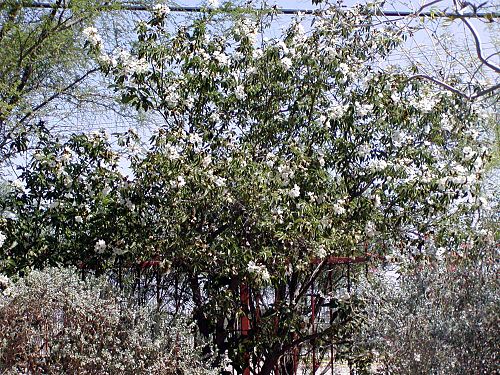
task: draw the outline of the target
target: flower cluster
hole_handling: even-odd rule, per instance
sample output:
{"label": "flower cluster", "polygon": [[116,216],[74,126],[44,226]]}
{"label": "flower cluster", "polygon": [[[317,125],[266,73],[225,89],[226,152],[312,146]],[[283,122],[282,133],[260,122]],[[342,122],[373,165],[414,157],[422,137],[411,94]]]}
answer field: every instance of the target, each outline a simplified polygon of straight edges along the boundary
{"label": "flower cluster", "polygon": [[7,237],[6,236],[4,233],[0,232],[0,248],[2,247]]}
{"label": "flower cluster", "polygon": [[267,284],[270,282],[271,278],[269,273],[265,265],[257,264],[253,261],[250,261],[247,268],[248,272],[254,276],[260,283]]}

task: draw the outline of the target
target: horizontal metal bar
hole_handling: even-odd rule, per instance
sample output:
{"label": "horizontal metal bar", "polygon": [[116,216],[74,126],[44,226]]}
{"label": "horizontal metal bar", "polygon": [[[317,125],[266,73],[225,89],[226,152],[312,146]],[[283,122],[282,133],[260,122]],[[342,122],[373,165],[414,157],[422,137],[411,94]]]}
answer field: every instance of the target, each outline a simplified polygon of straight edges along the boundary
{"label": "horizontal metal bar", "polygon": [[[438,18],[477,18],[496,19],[500,18],[500,13],[496,12],[486,13],[482,12],[478,13],[460,13],[445,11],[437,11],[431,12],[429,11],[417,13],[410,11],[377,10],[371,14],[377,16],[388,17],[392,18],[397,17],[405,17],[412,16]],[[99,8],[105,10],[145,11],[150,11],[154,8],[148,5],[134,4],[123,4],[121,5],[105,5]],[[268,10],[275,10],[277,14],[292,15],[302,14],[311,15],[317,13],[317,9],[302,9],[280,8],[271,8]],[[205,11],[207,8],[196,6],[169,6],[171,12],[199,13]],[[47,2],[35,2],[25,2],[23,6],[27,8],[40,8],[51,9],[55,6],[59,8],[69,8],[64,5],[60,6]],[[253,9],[247,8],[234,8],[243,11],[250,11]]]}

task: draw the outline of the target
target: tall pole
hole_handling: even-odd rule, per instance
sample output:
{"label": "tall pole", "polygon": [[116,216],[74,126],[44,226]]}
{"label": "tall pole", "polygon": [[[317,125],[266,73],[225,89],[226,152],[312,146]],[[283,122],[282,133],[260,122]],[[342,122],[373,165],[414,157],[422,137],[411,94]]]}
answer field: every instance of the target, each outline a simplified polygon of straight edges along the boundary
{"label": "tall pole", "polygon": [[[250,299],[248,287],[245,283],[241,283],[240,288],[240,298],[242,306],[243,313],[240,320],[240,329],[242,337],[248,336],[250,328],[250,321],[248,317],[249,311],[249,305]],[[244,354],[245,363],[245,367],[243,371],[243,375],[250,375],[250,362],[249,364],[250,356],[248,352]]]}

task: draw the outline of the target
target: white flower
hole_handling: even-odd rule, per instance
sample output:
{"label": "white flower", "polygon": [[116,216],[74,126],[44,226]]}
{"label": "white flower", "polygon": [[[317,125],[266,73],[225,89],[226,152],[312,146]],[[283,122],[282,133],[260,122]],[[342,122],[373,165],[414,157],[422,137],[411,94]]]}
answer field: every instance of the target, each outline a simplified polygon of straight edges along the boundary
{"label": "white flower", "polygon": [[467,146],[465,147],[464,147],[462,151],[463,151],[464,159],[465,160],[467,161],[472,159],[474,157],[475,153],[472,149],[471,147]]}
{"label": "white flower", "polygon": [[116,58],[117,62],[124,64],[124,65],[128,63],[128,62],[131,58],[131,56],[129,52],[125,50],[119,50],[116,54],[116,52],[115,50]]}
{"label": "white flower", "polygon": [[337,119],[343,116],[346,112],[348,108],[348,106],[346,105],[342,105],[337,102],[332,103],[332,104],[328,110],[328,114],[331,119]]}
{"label": "white flower", "polygon": [[453,178],[452,177],[452,182],[459,185],[464,184],[468,181],[467,180],[466,176],[461,175]]}
{"label": "white flower", "polygon": [[351,295],[348,291],[344,291],[343,293],[338,296],[338,300],[341,301],[346,302],[344,301],[348,301],[350,300],[352,296]]}
{"label": "white flower", "polygon": [[234,56],[232,56],[235,61],[240,61],[244,59],[245,58],[245,54],[239,51],[236,52],[232,55]]}
{"label": "white flower", "polygon": [[492,207],[487,199],[483,196],[482,196],[480,197],[479,198],[479,202],[482,208],[487,211],[491,210]]}
{"label": "white flower", "polygon": [[392,135],[391,137],[392,141],[396,147],[398,147],[402,145],[406,138],[406,135],[404,131],[396,130]]}
{"label": "white flower", "polygon": [[157,4],[153,9],[157,16],[160,17],[164,17],[170,13],[170,9],[167,5],[163,4]]}
{"label": "white flower", "polygon": [[424,97],[419,101],[415,99],[411,100],[410,103],[414,108],[423,112],[424,113],[429,113],[433,108],[436,104],[436,100],[433,96],[429,95]]}
{"label": "white flower", "polygon": [[271,278],[270,279],[270,275],[266,267],[264,266],[262,267],[264,267],[260,275],[260,280],[261,278],[262,282],[266,284],[270,282]]}
{"label": "white flower", "polygon": [[341,205],[343,205],[343,201],[339,201],[333,205],[333,210],[335,214],[339,215],[343,215],[346,211],[346,209]]}
{"label": "white flower", "polygon": [[10,286],[10,281],[8,277],[2,274],[0,274],[0,290],[5,289]]}
{"label": "white flower", "polygon": [[201,144],[202,140],[201,136],[196,133],[190,133],[189,135],[188,142],[196,146],[197,145]]}
{"label": "white flower", "polygon": [[4,235],[1,231],[0,233],[0,248],[2,247],[6,239],[5,233]]}
{"label": "white flower", "polygon": [[375,225],[372,221],[368,221],[365,227],[365,233],[369,238],[374,237],[377,232],[376,229]]}
{"label": "white flower", "polygon": [[123,64],[124,73],[127,75],[136,74],[143,74],[149,71],[149,65],[147,61],[143,58],[139,59],[136,59],[132,57],[128,57],[130,58]]}
{"label": "white flower", "polygon": [[316,250],[316,251],[315,255],[319,258],[322,259],[326,257],[327,256],[327,252],[324,246],[322,245],[320,245]]}
{"label": "white flower", "polygon": [[476,171],[478,171],[482,168],[483,164],[483,161],[481,157],[477,157],[475,161],[474,162],[474,167]]}
{"label": "white flower", "polygon": [[311,202],[315,202],[317,197],[316,197],[315,193],[309,191],[308,193],[307,191],[307,197],[308,195],[309,199]]}
{"label": "white flower", "polygon": [[265,164],[270,168],[272,168],[275,164],[276,155],[272,152],[269,152],[268,154],[267,152]]}
{"label": "white flower", "polygon": [[[263,54],[263,50],[260,48],[255,48],[252,53],[252,57],[256,60],[262,58]],[[256,70],[253,70],[252,73],[256,72]]]}
{"label": "white flower", "polygon": [[102,254],[105,250],[107,246],[105,241],[101,239],[96,242],[94,248],[96,252]]}
{"label": "white flower", "polygon": [[365,116],[369,114],[373,111],[373,105],[369,104],[363,104],[365,105],[361,105],[357,108],[357,112],[361,117]]}
{"label": "white flower", "polygon": [[299,42],[300,41],[304,38],[305,34],[305,29],[303,25],[299,23],[297,23],[296,26],[296,33],[297,31],[296,40],[297,38]]}
{"label": "white flower", "polygon": [[87,36],[92,35],[98,34],[98,30],[94,27],[88,27],[84,29],[83,29],[82,33],[87,37]]}
{"label": "white flower", "polygon": [[441,126],[443,130],[451,132],[453,129],[453,124],[449,116],[445,114],[445,115],[442,116],[441,122]]}
{"label": "white flower", "polygon": [[177,160],[180,156],[176,148],[170,144],[167,144],[166,147],[166,153],[167,157],[171,160]]}
{"label": "white flower", "polygon": [[437,181],[438,185],[438,189],[442,191],[446,189],[446,185],[448,181],[449,178],[446,176],[442,178],[441,178]]}
{"label": "white flower", "polygon": [[256,278],[260,281],[264,283],[268,283],[270,280],[270,275],[265,265],[259,265],[254,262],[255,261],[250,261],[248,264],[247,269],[249,273],[254,274]]}
{"label": "white flower", "polygon": [[336,49],[331,46],[329,46],[324,49],[325,57],[325,61],[326,63],[330,63],[334,60],[337,55],[337,53]]}
{"label": "white flower", "polygon": [[372,170],[377,171],[381,171],[385,169],[388,165],[388,164],[386,161],[382,160],[375,160],[375,159],[370,161],[370,166]]}
{"label": "white flower", "polygon": [[202,161],[202,165],[205,169],[206,168],[211,164],[212,160],[212,159],[210,155],[208,155],[204,157]]}
{"label": "white flower", "polygon": [[107,196],[111,191],[111,188],[109,186],[105,186],[101,193],[102,193],[103,196]]}
{"label": "white flower", "polygon": [[327,117],[323,114],[321,114],[318,119],[318,122],[323,125],[324,124],[326,123],[327,119]]}
{"label": "white flower", "polygon": [[341,73],[345,75],[349,74],[350,70],[348,65],[345,63],[340,63],[338,67]]}
{"label": "white flower", "polygon": [[101,53],[97,58],[98,63],[102,66],[105,67],[116,67],[117,63],[117,62],[116,58],[112,57],[105,53]]}
{"label": "white flower", "polygon": [[220,118],[219,114],[216,112],[214,112],[210,114],[209,119],[211,121],[216,123],[219,122]]}
{"label": "white flower", "polygon": [[289,53],[289,49],[285,43],[284,41],[280,41],[275,45],[282,50],[285,55]]}
{"label": "white flower", "polygon": [[178,179],[178,187],[182,187],[186,185],[186,184],[185,180],[183,176],[179,176]]}
{"label": "white flower", "polygon": [[71,150],[70,150],[66,147],[64,150],[63,154],[61,155],[60,159],[62,162],[66,162],[70,161],[72,157]]}
{"label": "white flower", "polygon": [[447,250],[443,247],[438,247],[436,251],[436,256],[438,259],[442,259],[446,251]]}
{"label": "white flower", "polygon": [[300,196],[300,189],[298,185],[296,183],[293,188],[290,191],[289,189],[288,195],[292,198],[296,198]]}
{"label": "white flower", "polygon": [[235,92],[234,93],[237,99],[240,100],[245,100],[246,98],[246,94],[244,91],[244,87],[243,85],[239,85],[235,88]]}
{"label": "white flower", "polygon": [[277,168],[280,175],[278,176],[280,177],[282,186],[287,186],[290,181],[294,176],[294,171],[289,167],[285,165],[286,166],[280,166]]}
{"label": "white flower", "polygon": [[135,209],[135,205],[129,200],[131,199],[127,199],[125,203],[125,205],[130,211],[134,211]]}
{"label": "white flower", "polygon": [[287,71],[288,70],[292,67],[292,60],[290,58],[286,57],[285,57],[281,59],[282,66],[283,65]]}
{"label": "white flower", "polygon": [[22,182],[18,179],[15,180],[11,182],[11,186],[18,190],[24,190],[24,186]]}
{"label": "white flower", "polygon": [[260,266],[257,266],[254,261],[250,261],[248,264],[247,269],[249,273],[254,273],[259,271],[260,270]]}
{"label": "white flower", "polygon": [[184,178],[181,174],[181,176],[178,176],[177,179],[169,181],[172,188],[181,188],[186,185],[186,183]]}
{"label": "white flower", "polygon": [[76,216],[75,215],[75,219],[74,217],[76,223],[81,223],[79,224],[83,223],[83,219],[82,216],[78,216],[80,215]]}
{"label": "white flower", "polygon": [[216,176],[214,180],[215,185],[218,187],[224,187],[226,184],[226,179],[222,177]]}
{"label": "white flower", "polygon": [[414,359],[416,362],[420,362],[421,360],[421,355],[417,353],[414,354]]}
{"label": "white flower", "polygon": [[102,47],[102,39],[100,35],[98,34],[98,30],[94,27],[86,27],[82,32],[84,36],[93,47],[98,47],[98,48]]}
{"label": "white flower", "polygon": [[216,50],[213,54],[214,59],[221,65],[224,66],[228,65],[229,59],[227,55],[223,52],[217,51]]}

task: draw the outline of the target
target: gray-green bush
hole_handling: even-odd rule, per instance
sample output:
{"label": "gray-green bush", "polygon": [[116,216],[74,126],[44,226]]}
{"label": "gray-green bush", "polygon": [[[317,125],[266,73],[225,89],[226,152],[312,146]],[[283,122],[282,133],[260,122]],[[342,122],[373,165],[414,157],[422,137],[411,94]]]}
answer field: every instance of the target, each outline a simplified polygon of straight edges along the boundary
{"label": "gray-green bush", "polygon": [[446,267],[423,267],[411,273],[403,274],[396,283],[380,282],[370,291],[369,316],[369,328],[360,334],[374,352],[380,355],[381,373],[390,374],[498,374],[500,369],[498,363],[500,348],[498,340],[499,332],[498,324],[500,313],[499,309],[498,278],[494,263],[489,263],[486,259],[470,264],[450,264]]}
{"label": "gray-green bush", "polygon": [[102,279],[89,277],[83,282],[75,270],[50,268],[43,271],[35,271],[13,284],[2,278],[3,290],[0,294],[0,372],[8,374],[29,373],[61,374],[210,374],[212,370],[207,369],[197,350],[192,348],[192,341],[188,326],[182,323],[168,324],[147,310],[130,307],[120,301],[119,294]]}

